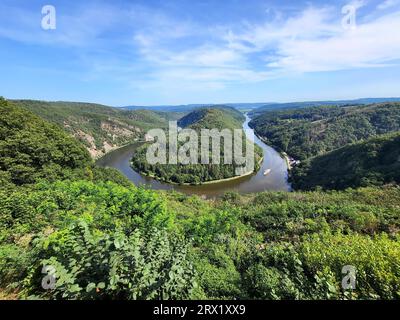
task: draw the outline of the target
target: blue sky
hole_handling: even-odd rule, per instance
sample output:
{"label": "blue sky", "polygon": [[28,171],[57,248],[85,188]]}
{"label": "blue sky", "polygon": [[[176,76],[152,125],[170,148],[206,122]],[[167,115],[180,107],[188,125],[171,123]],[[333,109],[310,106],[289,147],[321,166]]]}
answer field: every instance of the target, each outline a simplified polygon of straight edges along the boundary
{"label": "blue sky", "polygon": [[[130,105],[158,105],[200,103],[295,101],[400,96],[400,0],[305,1],[215,0],[72,1],[68,0],[29,1],[17,0],[1,0],[0,7],[0,95],[10,98],[23,98],[96,102],[115,106]],[[48,4],[56,8],[56,30],[42,30],[42,7]],[[344,5],[352,5],[356,10],[356,28],[345,28],[342,24]]]}

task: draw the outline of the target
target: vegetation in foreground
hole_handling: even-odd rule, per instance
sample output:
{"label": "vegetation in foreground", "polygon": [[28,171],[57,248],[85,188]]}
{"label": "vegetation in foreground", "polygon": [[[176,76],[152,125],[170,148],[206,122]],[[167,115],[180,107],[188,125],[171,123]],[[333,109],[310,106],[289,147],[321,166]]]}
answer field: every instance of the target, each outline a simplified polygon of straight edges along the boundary
{"label": "vegetation in foreground", "polygon": [[[160,194],[132,186],[124,187],[111,182],[61,181],[53,183],[43,182],[29,188],[19,188],[8,193],[1,192],[2,223],[0,253],[1,287],[21,298],[78,299],[298,299],[400,299],[400,272],[398,266],[400,262],[399,212],[400,188],[377,189],[371,188],[328,193],[263,193],[246,197],[228,193],[223,199],[214,202],[172,193]],[[343,277],[342,268],[349,264],[357,269],[357,285],[355,290],[343,290],[341,284]],[[55,288],[45,291],[42,286],[45,266],[55,267]]]}
{"label": "vegetation in foreground", "polygon": [[[349,189],[345,191],[280,193],[271,192],[242,196],[230,192],[217,201],[207,201],[194,196],[187,196],[177,193],[160,193],[135,187],[122,177],[94,167],[85,149],[68,143],[69,139],[61,130],[44,122],[27,111],[0,100],[0,170],[3,187],[0,191],[0,290],[2,297],[19,298],[70,299],[230,299],[237,298],[260,299],[400,299],[400,187]],[[343,277],[342,268],[348,264],[357,269],[357,284],[355,290],[344,290],[341,285]],[[27,175],[20,175],[16,181],[13,174],[23,168],[22,173],[34,167],[36,174],[33,180]],[[33,145],[18,142],[27,132],[32,132]],[[52,284],[51,275],[55,277],[54,287],[44,289],[42,284]],[[18,117],[27,121],[13,121],[14,117]],[[46,274],[52,267],[56,274]],[[6,146],[13,146],[12,154]]]}

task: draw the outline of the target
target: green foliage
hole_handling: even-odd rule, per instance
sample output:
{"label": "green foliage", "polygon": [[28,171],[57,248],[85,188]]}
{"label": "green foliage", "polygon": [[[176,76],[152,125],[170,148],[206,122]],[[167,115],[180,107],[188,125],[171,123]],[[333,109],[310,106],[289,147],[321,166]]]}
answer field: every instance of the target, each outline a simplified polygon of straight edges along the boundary
{"label": "green foliage", "polygon": [[[400,299],[399,282],[400,273],[398,267],[400,260],[400,242],[389,238],[385,235],[380,235],[372,238],[367,236],[353,234],[345,235],[341,233],[334,234],[328,233],[323,233],[305,237],[301,242],[292,244],[270,244],[261,249],[256,260],[246,272],[244,280],[245,286],[252,297],[260,299]],[[354,266],[356,271],[356,285],[354,290],[342,288],[342,281],[346,273],[342,273],[343,266]]]}
{"label": "green foliage", "polygon": [[266,139],[268,143],[296,158],[302,160],[325,153],[352,143],[378,135],[396,131],[400,131],[400,103],[386,103],[364,106],[346,106],[342,107],[334,106],[328,106],[314,107],[299,109],[266,112],[255,118],[249,124],[255,129],[256,133]]}
{"label": "green foliage", "polygon": [[121,228],[130,233],[137,228],[145,229],[151,227],[168,228],[174,216],[167,211],[165,203],[162,198],[153,192],[131,186],[124,187],[111,182],[101,182],[95,183],[87,181],[64,181],[50,184],[45,182],[38,184],[27,193],[27,190],[16,190],[10,193],[0,193],[0,204],[2,208],[1,221],[9,229],[11,238],[22,236],[26,230],[38,232],[48,227],[62,228],[82,218],[94,227],[110,229]]}
{"label": "green foliage", "polygon": [[[169,236],[166,232],[155,229],[149,229],[145,235],[137,229],[128,235],[120,230],[115,230],[105,233],[90,229],[84,221],[70,228],[59,231],[39,240],[33,251],[37,251],[31,274],[25,279],[26,287],[26,294],[39,294],[42,298],[59,299],[182,299],[189,298],[194,287],[194,270],[187,258],[187,245]],[[41,272],[44,266],[54,266],[55,287],[46,291],[41,288],[41,283],[44,276]]]}
{"label": "green foliage", "polygon": [[352,294],[352,298],[359,299],[400,299],[400,245],[399,238],[395,239],[391,239],[385,234],[375,236],[373,238],[357,234],[344,235],[339,233],[337,234],[328,234],[314,235],[305,240],[300,246],[301,258],[307,273],[320,275],[325,274],[330,274],[334,276],[330,285],[336,289],[332,298],[346,298],[345,292],[341,291],[341,281],[338,281],[343,278],[342,270],[343,266],[350,265],[356,267],[356,288]]}
{"label": "green foliage", "polygon": [[321,187],[324,189],[344,189],[350,187],[361,187],[376,185],[382,185],[392,183],[400,184],[400,133],[384,135],[338,149],[326,154],[312,158],[294,169],[292,179],[294,188],[306,190]]}
{"label": "green foliage", "polygon": [[[91,299],[196,298],[303,299],[365,299],[374,298],[397,299],[399,290],[399,220],[400,188],[369,188],[339,192],[279,193],[272,192],[243,196],[228,195],[221,200],[212,202],[175,193],[160,194],[131,186],[125,187],[112,183],[80,181],[73,182],[40,183],[27,192],[21,187],[8,194],[4,191],[0,200],[2,229],[0,234],[1,284],[10,288],[24,286],[21,294],[50,298]],[[359,273],[357,289],[353,291],[343,290],[341,268],[346,265],[354,265]],[[59,276],[55,290],[43,291],[41,285],[43,264],[55,266]],[[155,289],[148,282],[160,284]],[[150,270],[145,275],[139,270]],[[116,275],[119,282],[115,284]]]}
{"label": "green foliage", "polygon": [[0,181],[4,190],[12,188],[16,185],[32,184],[41,180],[56,181],[60,179],[80,180],[85,179],[95,181],[113,181],[126,186],[131,184],[118,170],[95,167],[88,153],[81,144],[58,127],[47,122],[34,115],[30,112],[0,98]]}
{"label": "green foliage", "polygon": [[179,126],[185,128],[191,128],[199,131],[202,129],[217,129],[219,130],[235,128],[241,128],[242,124],[245,119],[244,115],[240,112],[233,108],[228,107],[224,106],[219,107],[205,108],[198,109],[193,111],[179,120],[178,123]]}
{"label": "green foliage", "polygon": [[254,197],[251,202],[243,207],[243,219],[256,229],[264,234],[266,242],[277,241],[298,240],[301,235],[332,230],[350,232],[354,231],[366,234],[373,234],[381,232],[396,233],[400,228],[400,217],[398,207],[400,199],[400,188],[394,188],[378,189],[374,188],[357,189],[340,192],[302,192],[290,193],[261,193]]}
{"label": "green foliage", "polygon": [[241,276],[235,265],[234,260],[225,252],[221,246],[215,245],[210,246],[207,253],[202,253],[195,257],[195,268],[197,272],[197,278],[199,283],[207,298],[212,299],[234,299],[240,297],[242,294],[241,287]]}
{"label": "green foliage", "polygon": [[[88,298],[125,298],[134,299],[155,298],[172,299],[188,297],[194,284],[194,275],[190,262],[186,257],[188,247],[180,236],[174,235],[171,226],[173,214],[167,211],[164,199],[153,192],[131,186],[125,187],[113,183],[81,181],[72,182],[66,181],[49,184],[45,182],[39,183],[27,193],[21,188],[8,193],[0,193],[1,221],[2,228],[0,235],[0,255],[8,258],[2,260],[2,271],[0,283],[9,283],[28,273],[26,294],[31,294],[53,298],[83,299]],[[61,274],[58,290],[44,293],[40,286],[42,264],[51,262]],[[104,292],[98,296],[90,290],[85,291],[89,285],[92,290],[97,288],[99,283],[105,283]],[[22,258],[27,256],[31,259],[30,266]],[[93,288],[91,283],[97,284]]]}
{"label": "green foliage", "polygon": [[[51,176],[56,171],[81,168],[90,165],[91,161],[88,152],[72,138],[55,126],[44,121],[26,110],[17,107],[1,98],[0,103],[0,171],[7,172],[11,182],[18,185],[22,185],[28,183],[34,183],[37,179]],[[2,173],[2,179],[6,178],[6,174]]]}

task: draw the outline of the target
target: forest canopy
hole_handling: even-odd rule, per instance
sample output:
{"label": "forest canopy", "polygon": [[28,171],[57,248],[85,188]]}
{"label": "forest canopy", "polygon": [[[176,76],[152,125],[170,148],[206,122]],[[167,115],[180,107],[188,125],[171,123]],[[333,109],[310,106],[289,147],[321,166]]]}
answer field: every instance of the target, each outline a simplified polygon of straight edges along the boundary
{"label": "forest canopy", "polygon": [[[132,167],[141,173],[155,178],[162,181],[180,184],[192,184],[194,185],[212,181],[232,178],[237,176],[236,169],[244,166],[241,164],[237,164],[234,159],[229,163],[225,163],[225,139],[220,138],[220,153],[219,154],[220,160],[218,164],[212,163],[212,140],[209,146],[209,164],[202,163],[201,158],[201,153],[198,151],[198,159],[196,164],[191,163],[183,165],[169,164],[169,157],[166,164],[152,164],[148,162],[146,156],[148,148],[148,143],[138,149],[132,159]],[[243,114],[233,108],[225,107],[214,107],[212,108],[204,108],[193,111],[179,120],[177,125],[183,128],[194,129],[200,137],[202,129],[217,129],[219,133],[228,128],[233,140],[235,129],[241,129],[244,118]],[[259,170],[259,163],[262,158],[262,152],[258,146],[255,146],[254,164],[255,162],[253,173]],[[245,132],[242,132],[242,140],[238,141],[243,145],[243,155],[245,155],[247,149]],[[200,138],[196,141],[197,150],[201,150],[201,143]],[[238,143],[237,139],[227,143]],[[231,145],[230,150],[234,150]],[[181,142],[179,146],[184,145]]]}
{"label": "forest canopy", "polygon": [[271,145],[297,159],[302,160],[325,153],[355,142],[382,134],[400,131],[400,103],[385,103],[363,106],[324,106],[266,112],[256,117],[250,122],[250,126]]}
{"label": "forest canopy", "polygon": [[392,183],[395,184],[400,184],[400,133],[387,134],[343,147],[323,155],[317,156],[305,161],[299,166],[294,168],[292,175],[293,186],[297,189],[307,190],[317,188],[342,190],[346,188],[353,187],[378,186]]}

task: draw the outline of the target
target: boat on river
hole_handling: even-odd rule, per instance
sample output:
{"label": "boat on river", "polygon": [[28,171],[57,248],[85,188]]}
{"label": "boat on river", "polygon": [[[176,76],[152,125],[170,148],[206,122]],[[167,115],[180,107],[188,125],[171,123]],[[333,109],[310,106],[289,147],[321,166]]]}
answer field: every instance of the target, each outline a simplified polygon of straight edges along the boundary
{"label": "boat on river", "polygon": [[264,171],[264,176],[266,176],[271,173],[272,170],[270,169],[268,169]]}

